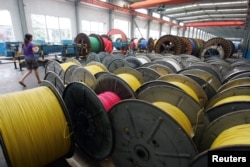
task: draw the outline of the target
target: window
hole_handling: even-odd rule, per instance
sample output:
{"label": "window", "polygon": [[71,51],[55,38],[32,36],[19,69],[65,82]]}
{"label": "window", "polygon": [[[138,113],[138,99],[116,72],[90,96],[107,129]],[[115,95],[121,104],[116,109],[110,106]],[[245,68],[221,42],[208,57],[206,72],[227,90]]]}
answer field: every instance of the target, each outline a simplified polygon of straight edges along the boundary
{"label": "window", "polygon": [[96,34],[103,35],[101,34],[106,34],[105,23],[101,22],[97,22],[93,21],[82,20],[81,22],[82,28],[82,32],[88,34],[88,35],[93,33]]}
{"label": "window", "polygon": [[128,38],[130,36],[129,32],[130,28],[129,26],[129,22],[127,21],[116,19],[114,19],[114,28],[119,29],[125,33]]}
{"label": "window", "polygon": [[67,40],[72,39],[71,24],[71,23],[69,18],[65,18],[52,16],[40,15],[32,14],[31,16],[33,32],[34,36],[34,40],[44,40],[48,42],[59,42],[66,39]]}
{"label": "window", "polygon": [[154,39],[158,39],[159,37],[159,31],[154,30],[150,30],[150,36],[148,37],[152,37]]}
{"label": "window", "polygon": [[13,41],[15,40],[12,24],[10,13],[9,11],[5,10],[0,10],[0,41]]}
{"label": "window", "polygon": [[134,37],[137,38],[143,38],[141,37],[146,38],[147,36],[147,30],[143,28],[138,28],[140,29],[136,28],[135,29],[135,33],[134,31],[135,35]]}

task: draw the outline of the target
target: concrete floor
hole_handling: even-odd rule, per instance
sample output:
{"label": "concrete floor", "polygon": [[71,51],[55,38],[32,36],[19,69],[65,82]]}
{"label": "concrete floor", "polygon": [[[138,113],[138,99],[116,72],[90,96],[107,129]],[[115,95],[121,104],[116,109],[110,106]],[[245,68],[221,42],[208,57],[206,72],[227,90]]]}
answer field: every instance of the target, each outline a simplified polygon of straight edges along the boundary
{"label": "concrete floor", "polygon": [[[25,81],[26,87],[22,87],[18,82],[22,75],[26,72],[26,68],[24,66],[23,71],[20,71],[19,67],[17,64],[18,69],[14,69],[14,63],[11,61],[2,61],[1,59],[0,68],[0,95],[12,92],[24,91],[25,90],[34,88],[39,86],[39,85],[36,80],[34,73],[27,77]],[[89,158],[81,151],[76,147],[75,152],[72,158],[66,159],[61,159],[49,165],[48,167],[100,167],[115,167],[112,163],[110,158],[99,162],[92,160]],[[42,79],[44,78],[45,70],[44,66],[40,66],[38,70],[41,78]],[[0,162],[3,157],[3,156],[0,151]],[[5,167],[1,165],[1,161],[0,163],[0,167]]]}

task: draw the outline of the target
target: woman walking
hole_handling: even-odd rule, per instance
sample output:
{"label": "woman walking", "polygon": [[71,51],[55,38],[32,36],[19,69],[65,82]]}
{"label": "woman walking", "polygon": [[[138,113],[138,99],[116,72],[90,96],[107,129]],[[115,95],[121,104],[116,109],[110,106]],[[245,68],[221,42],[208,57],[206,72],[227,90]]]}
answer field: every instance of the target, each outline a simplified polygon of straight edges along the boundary
{"label": "woman walking", "polygon": [[26,84],[24,82],[25,78],[32,73],[32,70],[34,70],[35,75],[39,85],[41,82],[38,71],[38,63],[34,55],[34,53],[38,52],[39,48],[35,46],[32,42],[33,38],[31,34],[25,34],[24,43],[23,51],[25,58],[26,67],[28,71],[23,75],[19,81],[19,85],[20,84],[24,87],[26,87]]}

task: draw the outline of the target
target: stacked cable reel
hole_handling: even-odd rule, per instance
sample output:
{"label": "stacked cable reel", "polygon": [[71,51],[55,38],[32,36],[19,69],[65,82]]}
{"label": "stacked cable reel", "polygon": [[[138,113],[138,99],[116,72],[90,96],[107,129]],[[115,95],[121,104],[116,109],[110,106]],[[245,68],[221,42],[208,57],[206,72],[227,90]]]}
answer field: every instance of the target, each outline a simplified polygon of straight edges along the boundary
{"label": "stacked cable reel", "polygon": [[92,158],[96,160],[101,160],[109,156],[111,151],[113,147],[113,136],[112,127],[110,122],[108,113],[113,105],[119,102],[124,99],[131,99],[135,98],[135,91],[143,82],[142,78],[138,72],[130,68],[118,68],[114,73],[116,74],[107,73],[100,75],[97,79],[95,84],[92,89],[87,85],[83,83],[79,82],[71,82],[65,89],[63,96],[64,101],[69,111],[70,115],[73,125],[74,134],[76,142],[80,149],[84,151],[88,155]]}
{"label": "stacked cable reel", "polygon": [[74,71],[72,73],[70,81],[73,82],[80,82],[84,83],[90,87],[91,88],[93,88],[96,81],[97,75],[100,75],[100,73],[108,73],[108,69],[102,64],[98,62],[93,61],[89,63],[88,63],[84,66],[80,66],[74,69]]}
{"label": "stacked cable reel", "polygon": [[114,133],[115,142],[113,151],[111,155],[113,161],[116,166],[143,166],[147,167],[156,166],[187,166],[198,153],[195,145],[192,139],[197,127],[197,116],[202,110],[201,105],[193,98],[175,85],[174,85],[165,81],[157,80],[144,83],[136,92],[137,100],[125,100],[114,105],[110,110],[110,115]]}
{"label": "stacked cable reel", "polygon": [[95,34],[90,34],[88,37],[87,35],[83,33],[79,33],[76,37],[74,41],[75,41],[76,46],[78,53],[78,57],[83,57],[83,58],[87,56],[90,52],[98,53],[102,51],[104,51],[107,41],[104,40],[107,39],[103,36],[102,36]]}
{"label": "stacked cable reel", "polygon": [[[56,89],[53,85],[46,81],[43,81],[40,87],[20,92],[11,93],[0,96],[1,110],[1,145],[3,152],[6,166],[14,166],[18,167],[29,166],[34,166],[39,167],[45,166],[61,158],[68,158],[73,155],[74,145],[72,133],[72,126],[67,109],[64,103]],[[1,162],[4,161],[2,157]]]}
{"label": "stacked cable reel", "polygon": [[250,145],[249,140],[250,138],[248,134],[250,125],[250,119],[249,115],[250,107],[250,99],[249,78],[241,78],[229,82],[223,85],[218,89],[218,93],[210,100],[206,107],[205,112],[210,122],[206,129],[205,129],[202,137],[198,145],[199,149],[202,153],[194,159],[191,166],[207,166],[207,161],[208,151],[235,151],[233,152],[242,151],[249,151]]}
{"label": "stacked cable reel", "polygon": [[65,59],[67,60],[63,63],[60,63],[54,60],[51,60],[47,62],[45,69],[45,75],[44,80],[46,80],[50,82],[56,87],[60,94],[61,96],[63,92],[66,84],[67,85],[70,81],[71,83],[71,77],[74,70],[79,66],[81,66],[81,63],[75,59],[71,58],[69,59]]}
{"label": "stacked cable reel", "polygon": [[214,38],[213,38],[207,41],[205,44],[202,52],[201,55],[202,58],[208,58],[206,57],[216,56],[224,59],[227,58],[231,57],[234,51],[234,46],[231,41],[218,37]]}

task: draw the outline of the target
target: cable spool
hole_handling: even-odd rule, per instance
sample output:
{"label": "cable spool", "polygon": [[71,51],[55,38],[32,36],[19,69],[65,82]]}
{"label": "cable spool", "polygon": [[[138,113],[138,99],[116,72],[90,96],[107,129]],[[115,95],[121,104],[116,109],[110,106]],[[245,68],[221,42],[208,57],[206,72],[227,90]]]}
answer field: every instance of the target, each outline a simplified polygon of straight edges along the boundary
{"label": "cable spool", "polygon": [[64,82],[65,75],[68,69],[72,66],[79,66],[79,62],[75,61],[70,61],[63,63],[61,63],[61,64],[54,60],[50,60],[52,61],[48,61],[48,63],[46,65],[45,70],[45,74],[50,71],[52,71],[59,75],[59,76]]}
{"label": "cable spool", "polygon": [[188,69],[198,69],[209,72],[211,74],[214,76],[221,82],[221,76],[216,68],[211,65],[210,65],[207,63],[198,62],[196,63],[195,63],[188,67],[185,68]]}
{"label": "cable spool", "polygon": [[202,60],[206,59],[210,57],[218,57],[223,59],[225,56],[225,54],[223,48],[218,46],[211,46],[204,48],[202,52],[201,53],[201,58]]}
{"label": "cable spool", "polygon": [[176,86],[182,90],[191,97],[197,102],[199,103],[201,107],[204,107],[207,101],[207,97],[205,93],[199,85],[193,80],[183,75],[177,74],[170,74],[163,76],[158,79],[161,80],[162,80],[170,83]]}
{"label": "cable spool", "polygon": [[221,78],[225,78],[223,77],[226,76],[227,73],[233,69],[230,65],[230,64],[226,62],[222,59],[216,58],[212,58],[214,59],[206,60],[205,60],[206,62],[216,67],[221,75]]}
{"label": "cable spool", "polygon": [[190,39],[185,37],[180,37],[183,42],[184,47],[185,49],[183,53],[185,54],[194,55],[194,46],[195,48],[194,42],[192,43]]}
{"label": "cable spool", "polygon": [[153,51],[154,51],[154,47],[155,47],[153,38],[149,38],[147,44],[147,52],[150,53]]}
{"label": "cable spool", "polygon": [[[142,74],[143,78],[144,81],[147,82],[158,79],[160,76],[160,74],[156,71],[153,69],[151,69],[147,67],[140,67],[136,69],[136,70]],[[151,65],[153,64],[148,64]]]}
{"label": "cable spool", "polygon": [[163,65],[159,64],[154,64],[147,67],[150,68],[154,70],[161,76],[162,76],[169,74],[174,72],[169,68]]}
{"label": "cable spool", "polygon": [[220,87],[217,91],[217,92],[221,92],[228,89],[236,87],[242,87],[247,86],[245,87],[250,87],[250,78],[246,77],[245,78],[241,78],[230,81],[229,81]]}
{"label": "cable spool", "polygon": [[240,68],[240,69],[244,68],[249,69],[250,63],[250,61],[247,59],[239,59],[241,60],[237,59],[237,61],[231,63],[231,66],[234,68]]}
{"label": "cable spool", "polygon": [[250,70],[248,70],[242,69],[244,70],[238,69],[234,69],[230,71],[226,74],[222,80],[222,84],[224,84],[231,80],[232,80],[236,78],[244,77],[248,77],[250,72]]}
{"label": "cable spool", "polygon": [[131,88],[134,92],[140,87],[142,83],[144,83],[143,77],[142,77],[141,73],[140,73],[137,71],[131,68],[126,67],[122,67],[118,69],[113,72],[115,75],[125,81]]}
{"label": "cable spool", "polygon": [[[127,83],[115,75],[107,74],[99,76],[94,87],[93,86],[93,90],[83,83],[77,82],[73,82],[68,85],[65,90],[63,94],[63,98],[68,109],[71,117],[74,129],[74,134],[76,142],[79,145],[80,149],[87,153],[91,158],[98,160],[102,160],[110,154],[113,144],[113,136],[111,124],[109,118],[107,114],[109,108],[120,100],[128,98],[135,98],[134,93]],[[112,100],[115,96],[116,100]]]}
{"label": "cable spool", "polygon": [[75,41],[76,46],[78,53],[79,56],[83,56],[84,57],[92,50],[91,47],[91,43],[89,38],[86,34],[82,33],[79,33],[76,37],[74,41]]}
{"label": "cable spool", "polygon": [[117,69],[123,67],[132,67],[130,65],[126,60],[122,59],[115,59],[111,61],[108,66],[108,71],[113,72]]}
{"label": "cable spool", "polygon": [[143,55],[137,55],[136,58],[137,59],[142,63],[140,64],[144,64],[152,62],[151,61],[147,56]]}
{"label": "cable spool", "polygon": [[128,63],[131,68],[135,69],[141,66],[142,64],[142,62],[138,59],[137,58],[132,56],[129,56],[125,58],[126,62]]}
{"label": "cable spool", "polygon": [[190,138],[174,119],[167,114],[161,109],[149,103],[138,100],[125,100],[112,107],[110,114],[116,140],[111,156],[115,166],[123,167],[130,166],[139,166],[150,167],[155,166],[159,167],[168,166],[186,166],[197,153],[196,149]]}
{"label": "cable spool", "polygon": [[[163,85],[154,86],[150,86],[143,90],[138,94],[137,98],[145,101],[133,100],[125,100],[113,106],[110,111],[110,114],[116,140],[112,154],[112,159],[116,166],[132,166],[136,165],[143,166],[170,166],[168,165],[174,166],[187,165],[193,157],[197,154],[195,146],[191,139],[191,134],[188,134],[166,110],[166,104],[169,110],[171,106],[173,110],[177,108],[181,110],[185,108],[185,114],[188,118],[191,118],[191,127],[193,122],[196,126],[196,114],[200,109],[199,104],[182,91],[176,88]],[[163,105],[162,108],[157,107],[158,104]],[[181,155],[188,155],[187,157]],[[125,151],[130,150],[132,151]]]}
{"label": "cable spool", "polygon": [[62,96],[63,92],[65,88],[63,81],[61,79],[55,72],[50,71],[48,72],[47,72],[44,78],[44,80],[48,81],[57,89],[58,93]]}
{"label": "cable spool", "polygon": [[249,87],[234,87],[236,88],[231,88],[223,91],[219,93],[211,99],[210,100],[206,107],[206,109],[205,111],[210,121],[212,121],[228,113],[234,112],[240,110],[249,109],[250,99],[250,91]]}
{"label": "cable spool", "polygon": [[104,51],[104,44],[103,40],[101,36],[96,34],[91,34],[88,36],[91,44],[91,52],[98,53],[102,51]]}
{"label": "cable spool", "polygon": [[164,58],[157,60],[153,61],[156,63],[164,65],[168,67],[175,73],[183,69],[183,67],[178,61],[171,57],[164,57]]}
{"label": "cable spool", "polygon": [[110,53],[113,51],[113,43],[111,39],[108,35],[101,35],[102,38],[104,43],[104,50],[107,46],[111,45],[112,46],[108,49],[111,49],[107,51]]}
{"label": "cable spool", "polygon": [[88,63],[87,65],[83,67],[79,67],[74,70],[72,74],[72,82],[75,81],[82,82],[86,84],[90,87],[93,88],[94,85],[96,81],[96,79],[95,75],[96,75],[101,72],[108,72],[107,68],[105,66],[98,62],[93,62],[95,61]]}
{"label": "cable spool", "polygon": [[[237,135],[239,134],[234,132],[236,127],[238,126],[242,126],[249,125],[250,121],[249,112],[249,110],[242,110],[236,112],[227,114],[211,122],[204,132],[203,137],[199,145],[199,149],[203,152],[196,157],[191,164],[191,167],[194,167],[207,166],[208,162],[208,151],[235,151],[233,152],[242,151],[249,151],[249,138],[248,134],[249,130],[241,135]],[[218,138],[222,135],[223,132],[230,130],[230,129],[234,131],[232,132],[231,132],[225,136],[224,135],[224,142],[229,142],[230,144],[231,145],[226,145],[220,144],[213,148],[211,148],[211,146],[214,142],[214,141],[218,139],[223,142],[223,141]],[[243,129],[243,133],[244,131],[246,129]]]}
{"label": "cable spool", "polygon": [[101,62],[101,61],[98,54],[93,52],[90,52],[87,56],[86,63],[89,63],[93,61],[97,62]]}
{"label": "cable spool", "polygon": [[66,107],[55,88],[49,82],[43,81],[40,87],[24,91],[7,94],[0,96],[1,110],[1,144],[6,161],[9,166],[23,167],[24,166],[44,166],[52,162],[61,158],[70,157],[73,155],[73,151],[72,128]]}
{"label": "cable spool", "polygon": [[165,35],[161,37],[160,37],[156,43],[155,46],[155,52],[158,53],[164,54],[166,53],[170,53],[174,55],[177,55],[183,53],[183,50],[184,48],[182,44],[183,44],[183,42],[180,37],[169,35]]}
{"label": "cable spool", "polygon": [[208,99],[211,99],[215,94],[216,96],[217,91],[221,85],[220,81],[214,76],[211,74],[209,72],[198,69],[185,69],[181,71],[179,71],[179,74],[183,74],[183,75],[187,76],[197,82],[203,89],[206,94]]}

